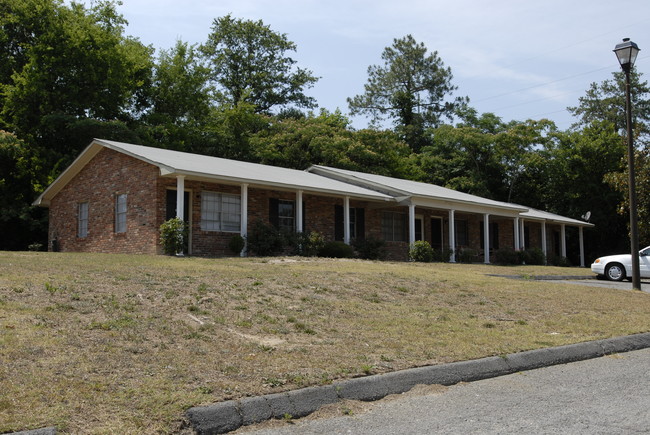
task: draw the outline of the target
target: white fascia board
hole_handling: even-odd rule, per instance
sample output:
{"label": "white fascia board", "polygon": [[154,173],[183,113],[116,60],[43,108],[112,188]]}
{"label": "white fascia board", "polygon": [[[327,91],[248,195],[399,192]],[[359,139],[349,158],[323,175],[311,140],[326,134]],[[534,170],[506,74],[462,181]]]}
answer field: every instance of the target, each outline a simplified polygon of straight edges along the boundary
{"label": "white fascia board", "polygon": [[417,206],[447,210],[453,210],[461,212],[480,214],[484,214],[486,213],[497,216],[512,217],[512,218],[519,217],[521,212],[529,211],[527,208],[512,206],[502,206],[490,204],[472,203],[460,201],[444,200],[438,200],[427,198],[411,198],[411,202]]}

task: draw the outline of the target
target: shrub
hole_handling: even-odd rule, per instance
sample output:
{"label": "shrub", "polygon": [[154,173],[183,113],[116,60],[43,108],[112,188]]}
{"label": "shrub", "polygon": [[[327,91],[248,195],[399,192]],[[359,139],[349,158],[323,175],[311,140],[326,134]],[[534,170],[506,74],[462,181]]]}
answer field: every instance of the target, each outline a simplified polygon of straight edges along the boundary
{"label": "shrub", "polygon": [[295,233],[289,242],[292,247],[293,245],[293,252],[297,255],[312,257],[317,256],[325,244],[324,236],[320,233],[315,231],[308,233]]}
{"label": "shrub", "polygon": [[286,245],[286,237],[280,231],[270,224],[260,221],[256,221],[252,226],[248,234],[247,240],[249,249],[259,256],[269,256],[276,255],[282,252]]}
{"label": "shrub", "polygon": [[383,258],[386,253],[384,249],[385,243],[382,239],[371,237],[360,239],[355,239],[352,243],[352,245],[355,249],[359,258],[369,260],[378,260]]}
{"label": "shrub", "polygon": [[164,222],[160,227],[160,237],[164,253],[168,255],[175,255],[187,251],[189,228],[186,222],[179,218],[175,217]]}
{"label": "shrub", "polygon": [[433,259],[433,249],[430,244],[426,241],[421,240],[416,242],[409,248],[409,257],[411,261],[422,262],[431,262]]}
{"label": "shrub", "polygon": [[39,251],[43,250],[43,244],[41,243],[36,242],[29,245],[28,246],[28,250],[31,251]]}
{"label": "shrub", "polygon": [[350,258],[354,257],[354,251],[353,247],[340,241],[332,241],[325,243],[323,247],[319,250],[319,256],[323,257],[336,258]]}
{"label": "shrub", "polygon": [[236,255],[239,255],[245,247],[246,243],[245,239],[240,235],[233,235],[228,244],[228,247],[231,252]]}
{"label": "shrub", "polygon": [[539,248],[534,248],[526,250],[522,253],[523,262],[528,265],[544,265],[546,262],[546,258],[544,252]]}
{"label": "shrub", "polygon": [[468,248],[464,248],[459,251],[456,260],[461,263],[471,263],[475,261],[476,257],[478,254],[476,250]]}
{"label": "shrub", "polygon": [[452,252],[453,251],[448,248],[444,248],[439,250],[435,249],[433,251],[433,256],[432,261],[437,262],[449,262]]}
{"label": "shrub", "polygon": [[550,256],[549,263],[554,266],[565,267],[570,267],[571,264],[568,258],[561,256],[555,255],[551,257]]}
{"label": "shrub", "polygon": [[495,262],[500,265],[517,265],[522,263],[522,255],[517,251],[511,248],[503,248],[495,251]]}

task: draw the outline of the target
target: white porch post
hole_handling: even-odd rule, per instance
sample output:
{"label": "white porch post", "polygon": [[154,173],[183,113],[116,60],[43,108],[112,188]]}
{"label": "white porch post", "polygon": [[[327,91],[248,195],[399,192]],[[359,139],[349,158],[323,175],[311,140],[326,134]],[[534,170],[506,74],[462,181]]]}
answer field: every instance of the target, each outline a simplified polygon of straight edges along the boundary
{"label": "white porch post", "polygon": [[485,215],[484,213],[484,261],[485,265],[490,263],[489,257],[490,259],[490,247],[489,240],[490,242],[489,221],[489,217],[490,215],[486,213]]}
{"label": "white porch post", "polygon": [[514,234],[514,247],[515,251],[516,251],[520,250],[519,233],[519,217],[514,218],[514,230],[513,228]]}
{"label": "white porch post", "polygon": [[580,254],[580,265],[581,267],[585,267],[584,243],[583,234],[583,228],[581,225],[579,228],[579,234]]}
{"label": "white porch post", "polygon": [[[185,175],[177,175],[177,192],[176,217],[179,219],[184,221],[184,181]],[[185,255],[182,248],[181,250],[177,255],[181,256]]]}
{"label": "white porch post", "polygon": [[451,251],[450,260],[451,263],[455,263],[456,259],[455,246],[456,245],[455,238],[455,210],[451,209],[453,210],[449,210],[449,247]]}
{"label": "white porch post", "polygon": [[548,254],[547,250],[547,246],[546,225],[546,221],[543,221],[541,227],[541,232],[542,232],[541,236],[542,240],[542,250],[546,260]]}
{"label": "white porch post", "polygon": [[184,212],[183,214],[184,208],[184,180],[185,176],[181,175],[177,175],[177,192],[176,217],[184,221]]}
{"label": "white porch post", "polygon": [[344,243],[346,244],[350,244],[350,210],[349,197],[347,196],[345,197],[344,198]]}
{"label": "white porch post", "polygon": [[303,232],[303,190],[298,190],[296,194],[296,232],[301,233]]}
{"label": "white porch post", "polygon": [[520,219],[519,220],[519,237],[520,247],[521,251],[526,249],[525,242],[525,236],[524,219],[522,218]]}
{"label": "white porch post", "polygon": [[[240,231],[240,235],[246,242],[247,238],[248,208],[248,184],[241,184],[240,210],[241,218]],[[247,241],[239,255],[243,257],[247,256]]]}
{"label": "white porch post", "polygon": [[415,242],[415,205],[410,203],[409,208],[409,246],[413,246]]}
{"label": "white porch post", "polygon": [[561,253],[562,257],[566,258],[567,254],[566,247],[566,233],[565,224],[561,224]]}

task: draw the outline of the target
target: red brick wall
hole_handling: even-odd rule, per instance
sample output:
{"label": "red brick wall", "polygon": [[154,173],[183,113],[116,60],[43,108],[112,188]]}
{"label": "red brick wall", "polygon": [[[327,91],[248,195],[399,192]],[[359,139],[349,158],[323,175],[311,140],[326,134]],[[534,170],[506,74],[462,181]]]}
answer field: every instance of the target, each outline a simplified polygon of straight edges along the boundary
{"label": "red brick wall", "polygon": [[[158,229],[156,215],[156,189],[151,187],[156,185],[158,177],[158,168],[109,149],[102,149],[51,201],[49,212],[49,241],[57,238],[60,251],[123,253],[146,253],[153,254],[157,252]],[[115,233],[115,200],[117,194],[127,194],[127,229],[125,233]],[[88,202],[88,236],[81,238],[77,237],[78,219],[78,206],[79,202]]]}

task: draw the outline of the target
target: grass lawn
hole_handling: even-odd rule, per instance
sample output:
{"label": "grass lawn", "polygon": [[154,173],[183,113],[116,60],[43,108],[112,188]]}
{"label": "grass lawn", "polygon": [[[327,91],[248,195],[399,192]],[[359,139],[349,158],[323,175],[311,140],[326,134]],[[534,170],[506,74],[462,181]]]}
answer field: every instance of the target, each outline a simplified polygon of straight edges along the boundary
{"label": "grass lawn", "polygon": [[321,384],[350,377],[650,331],[650,294],[522,279],[516,280],[491,275],[592,275],[589,270],[531,266],[511,267],[431,263],[425,264],[294,258],[212,259],[90,254],[0,253],[0,433],[56,425],[61,433],[179,433],[184,411],[191,406]]}

